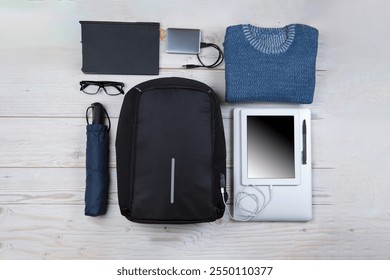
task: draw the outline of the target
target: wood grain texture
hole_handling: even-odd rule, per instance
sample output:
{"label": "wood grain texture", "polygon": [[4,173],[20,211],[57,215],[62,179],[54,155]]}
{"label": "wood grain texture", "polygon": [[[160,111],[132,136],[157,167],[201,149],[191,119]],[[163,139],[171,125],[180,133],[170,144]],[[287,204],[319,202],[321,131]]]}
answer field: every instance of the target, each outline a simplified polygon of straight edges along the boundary
{"label": "wood grain texture", "polygon": [[[108,257],[118,259],[133,257],[137,259],[160,258],[170,258],[174,255],[178,258],[222,258],[237,259],[258,258],[288,259],[307,258],[389,258],[388,251],[375,249],[376,238],[380,237],[386,245],[390,240],[387,234],[389,226],[383,223],[374,222],[372,217],[352,215],[346,220],[333,215],[329,206],[316,207],[314,221],[307,223],[246,223],[232,222],[226,217],[214,223],[189,225],[146,225],[130,223],[120,216],[118,208],[110,208],[106,216],[98,218],[87,218],[82,215],[83,205],[14,205],[1,208],[0,218],[4,226],[1,238],[0,252],[2,257],[16,254],[19,258],[66,259],[80,259],[89,258],[104,259]],[[354,224],[357,220],[363,222],[358,225]],[[14,225],[15,218],[20,222]],[[378,215],[377,219],[385,218]]]}
{"label": "wood grain texture", "polygon": [[[390,259],[390,140],[390,54],[388,47],[390,43],[389,2],[381,0],[364,1],[340,0],[319,1],[307,0],[275,0],[271,1],[231,0],[219,1],[137,0],[96,1],[4,0],[0,3],[1,33],[0,55],[0,259],[274,259]],[[197,63],[195,56],[165,54],[165,38],[160,41],[160,76],[86,75],[81,72],[80,20],[143,21],[160,22],[161,27],[201,28],[203,40],[222,45],[226,26],[248,22],[260,26],[282,26],[294,22],[312,25],[320,31],[314,103],[309,105],[239,104],[246,107],[293,107],[310,108],[312,112],[313,208],[314,219],[307,223],[241,223],[232,221],[226,216],[217,222],[191,225],[145,225],[128,222],[119,212],[116,186],[114,138],[123,96],[111,97],[101,93],[91,98],[78,91],[80,79],[125,81],[126,91],[136,84],[152,78],[176,76],[199,80],[213,87],[221,101],[228,149],[228,191],[232,192],[232,109],[238,105],[224,103],[225,85],[224,65],[214,70],[182,70],[182,64]],[[102,102],[112,118],[110,169],[111,182],[108,214],[98,218],[84,217],[85,163],[85,110],[92,102]],[[212,50],[204,50],[201,55],[207,60],[216,57]]]}
{"label": "wood grain texture", "polygon": [[[2,173],[0,177],[0,205],[72,205],[84,205],[85,179],[85,168],[2,168]],[[335,170],[331,169],[314,169],[315,179],[313,183],[313,205],[331,205],[331,195],[325,186],[319,183],[330,174],[334,174]],[[110,168],[109,173],[110,177],[109,198],[108,203],[114,207],[118,207],[118,199],[116,173],[116,168]],[[232,204],[232,180],[233,172],[232,168],[227,168],[227,179],[226,183],[229,196],[228,204]],[[58,180],[53,185],[53,178],[62,178]]]}
{"label": "wood grain texture", "polygon": [[[2,144],[0,147],[0,167],[85,167],[86,143],[86,122],[85,118],[46,118],[0,118],[0,125],[7,133],[2,136]],[[227,149],[227,165],[232,167],[232,141],[233,131],[231,119],[224,119],[225,134]],[[313,166],[317,168],[326,168],[334,166],[333,160],[328,152],[321,153],[319,150],[317,157],[313,161]],[[110,166],[115,167],[116,163],[115,150],[115,137],[118,118],[111,118],[112,128],[110,135]],[[327,124],[322,119],[312,121],[318,124],[318,132],[313,130],[313,139],[317,134],[321,134],[322,126]],[[318,141],[313,145],[313,149],[318,149],[327,143],[322,143],[322,138],[318,137]],[[329,141],[335,141],[330,138]]]}

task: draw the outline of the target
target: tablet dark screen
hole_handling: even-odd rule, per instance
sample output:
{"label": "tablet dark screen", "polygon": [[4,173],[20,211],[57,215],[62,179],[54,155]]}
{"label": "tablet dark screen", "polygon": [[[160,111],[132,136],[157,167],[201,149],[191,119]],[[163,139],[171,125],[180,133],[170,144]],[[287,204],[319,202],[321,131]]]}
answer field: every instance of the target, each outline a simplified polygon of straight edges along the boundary
{"label": "tablet dark screen", "polygon": [[247,138],[248,178],[252,179],[257,178],[271,179],[278,178],[295,178],[294,143],[294,116],[247,116]]}

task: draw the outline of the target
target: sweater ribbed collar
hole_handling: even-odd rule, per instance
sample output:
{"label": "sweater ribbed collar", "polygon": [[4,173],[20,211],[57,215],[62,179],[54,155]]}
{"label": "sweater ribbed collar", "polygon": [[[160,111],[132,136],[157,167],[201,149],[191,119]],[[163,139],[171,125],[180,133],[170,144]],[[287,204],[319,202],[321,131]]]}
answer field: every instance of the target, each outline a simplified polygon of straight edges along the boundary
{"label": "sweater ribbed collar", "polygon": [[252,46],[256,49],[266,54],[279,54],[283,53],[287,51],[294,40],[295,36],[295,24],[291,24],[281,28],[268,28],[258,27],[248,24],[242,25],[243,31],[245,37]]}

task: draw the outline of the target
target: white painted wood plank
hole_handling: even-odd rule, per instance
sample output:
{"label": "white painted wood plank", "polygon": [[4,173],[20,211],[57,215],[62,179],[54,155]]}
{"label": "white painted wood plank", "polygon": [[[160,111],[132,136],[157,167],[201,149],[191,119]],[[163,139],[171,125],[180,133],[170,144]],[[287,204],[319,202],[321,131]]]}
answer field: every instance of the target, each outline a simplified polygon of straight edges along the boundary
{"label": "white painted wood plank", "polygon": [[[261,2],[232,0],[221,2],[217,1],[209,2],[202,0],[196,0],[191,2],[150,0],[146,1],[136,1],[117,0],[113,6],[109,1],[99,1],[99,5],[91,5],[89,1],[60,1],[49,3],[45,1],[26,1],[22,4],[4,4],[0,12],[3,21],[11,23],[0,28],[0,33],[4,34],[4,39],[0,49],[46,49],[79,50],[79,57],[81,53],[81,36],[79,20],[141,22],[159,22],[163,30],[169,27],[186,28],[198,28],[202,30],[202,41],[215,43],[222,46],[226,26],[244,23],[250,23],[262,26],[283,26],[293,22],[305,22],[309,24],[319,22],[313,20],[310,15],[310,11],[327,7],[326,3],[311,4],[309,0],[300,0],[293,4],[279,2],[272,5]],[[165,38],[161,36],[160,50],[162,67],[181,67],[183,62],[192,63],[197,61],[195,56],[181,55],[166,55],[165,50]],[[309,6],[307,10],[301,9],[305,5]],[[333,24],[339,23],[341,19]]]}
{"label": "white painted wood plank", "polygon": [[[86,122],[85,118],[0,118],[0,128],[8,133],[1,135],[0,158],[0,167],[85,167],[86,141]],[[313,144],[313,165],[315,168],[334,167],[335,160],[330,153],[330,149],[337,146],[337,138],[330,138],[333,126],[320,119],[313,121]],[[224,119],[225,132],[227,151],[227,165],[232,166],[232,119]],[[112,117],[112,129],[110,132],[110,167],[116,166],[115,147],[115,141],[117,122],[118,119]],[[316,137],[323,135],[328,137]]]}
{"label": "white painted wood plank", "polygon": [[[117,209],[110,209],[106,216],[97,218],[84,217],[82,206],[14,205],[1,207],[0,218],[3,229],[0,233],[0,259],[107,259],[147,259],[151,257],[159,259],[179,258],[262,259],[291,259],[310,258],[389,258],[390,237],[387,233],[390,229],[389,224],[375,222],[386,217],[380,214],[374,219],[358,211],[347,219],[334,216],[329,206],[319,206],[314,221],[306,223],[250,223],[230,222],[225,218],[214,223],[186,225],[145,225],[132,223],[121,217]],[[378,236],[382,242],[377,243]]]}
{"label": "white painted wood plank", "polygon": [[[85,168],[0,168],[0,205],[26,204],[49,205],[84,205],[85,177]],[[332,195],[331,190],[328,185],[335,183],[332,179],[333,174],[337,174],[337,171],[333,169],[315,169],[313,172],[313,205],[325,205],[334,204],[331,199]],[[109,172],[110,176],[109,193],[109,197],[108,202],[111,207],[118,207],[117,179],[115,168],[110,168]],[[232,203],[232,169],[228,167],[226,184],[229,195],[228,205]]]}
{"label": "white painted wood plank", "polygon": [[[174,76],[198,80],[205,83],[213,88],[223,105],[230,109],[237,104],[228,104],[224,102],[225,96],[225,72],[221,70],[195,69],[191,70],[175,69],[162,69],[159,76],[99,75],[86,75],[81,72],[79,62],[81,61],[80,52],[68,50],[7,50],[3,53],[0,52],[0,60],[2,64],[0,71],[0,76],[4,77],[1,84],[0,105],[0,116],[31,117],[78,117],[83,116],[86,109],[92,102],[101,102],[105,106],[111,117],[118,117],[124,96],[109,96],[101,92],[95,96],[87,95],[80,91],[79,81],[84,80],[106,80],[121,81],[125,83],[125,92],[137,84],[154,78]],[[322,82],[326,71],[319,71],[317,75],[317,82],[315,103],[310,106],[316,114],[322,115],[321,105],[321,99],[316,103],[317,97],[323,91]],[[257,103],[250,106],[280,106],[271,103]],[[296,106],[283,104],[281,106]],[[223,110],[225,117],[227,112]]]}
{"label": "white painted wood plank", "polygon": [[[85,115],[86,108],[93,102],[100,102],[105,105],[111,117],[118,117],[123,99],[123,96],[109,96],[103,93],[91,96],[81,92],[79,82],[82,80],[106,80],[121,81],[125,83],[125,91],[142,82],[160,77],[171,77],[173,76],[196,79],[212,86],[222,101],[224,98],[224,72],[219,70],[210,71],[208,70],[194,70],[190,71],[182,70],[162,70],[159,76],[140,76],[96,75],[83,75],[76,64],[73,68],[69,64],[75,56],[73,55],[63,57],[59,59],[57,53],[42,51],[39,57],[49,59],[53,62],[46,65],[40,65],[34,52],[32,52],[22,55],[26,58],[27,62],[23,59],[18,65],[13,62],[13,58],[18,56],[18,52],[12,54],[6,63],[0,68],[0,72],[5,79],[2,82],[2,92],[0,96],[0,116],[35,116],[40,117],[44,116],[51,117],[79,117]],[[34,60],[32,63],[28,60]]]}

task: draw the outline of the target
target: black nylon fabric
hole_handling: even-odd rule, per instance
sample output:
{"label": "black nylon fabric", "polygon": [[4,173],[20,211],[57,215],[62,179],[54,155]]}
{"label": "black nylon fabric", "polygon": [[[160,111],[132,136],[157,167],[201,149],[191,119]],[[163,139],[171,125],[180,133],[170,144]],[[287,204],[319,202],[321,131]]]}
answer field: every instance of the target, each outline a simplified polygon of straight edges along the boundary
{"label": "black nylon fabric", "polygon": [[[213,214],[211,206],[212,196],[212,171],[211,114],[210,101],[208,95],[190,90],[164,89],[162,94],[157,90],[152,90],[144,93],[139,103],[137,127],[134,182],[133,203],[132,213],[135,219],[141,218],[156,220],[185,220],[189,218],[194,220],[206,217],[211,218]],[[174,179],[174,198],[173,203],[170,202],[171,192],[171,179]],[[174,178],[172,178],[172,158],[175,162]]]}
{"label": "black nylon fabric", "polygon": [[108,129],[106,125],[98,124],[90,124],[86,126],[87,130],[86,166],[86,179],[85,202],[85,215],[90,216],[97,216],[105,214],[107,209],[108,187],[109,182],[108,165]]}
{"label": "black nylon fabric", "polygon": [[119,121],[116,143],[117,155],[118,191],[121,213],[132,221],[147,223],[189,223],[213,221],[223,216],[224,206],[220,189],[220,176],[226,176],[226,150],[222,119],[218,100],[211,88],[199,82],[180,78],[164,78],[154,80],[138,85],[127,93],[123,104]]}
{"label": "black nylon fabric", "polygon": [[118,197],[121,214],[127,217],[130,215],[130,202],[132,199],[131,189],[132,181],[132,169],[131,169],[134,153],[134,138],[136,126],[135,127],[135,122],[137,110],[137,101],[140,95],[140,92],[133,87],[125,96],[119,118],[116,139],[116,147],[117,169]]}

